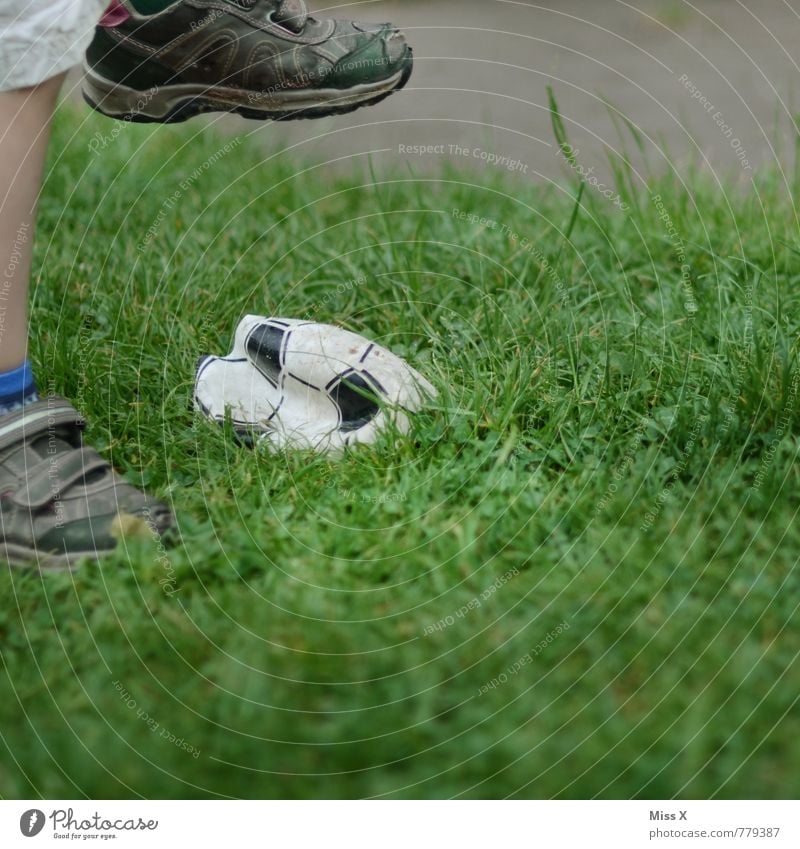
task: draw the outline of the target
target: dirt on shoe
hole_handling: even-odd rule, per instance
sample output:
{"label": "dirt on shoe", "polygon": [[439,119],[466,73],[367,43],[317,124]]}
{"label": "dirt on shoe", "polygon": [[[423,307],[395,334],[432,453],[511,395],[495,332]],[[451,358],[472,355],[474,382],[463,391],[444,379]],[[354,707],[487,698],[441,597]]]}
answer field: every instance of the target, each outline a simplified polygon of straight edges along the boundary
{"label": "dirt on shoe", "polygon": [[117,0],[102,19],[86,55],[83,96],[94,109],[109,117],[128,121],[174,123],[207,112],[234,112],[248,118],[283,120],[321,117],[344,113],[378,102],[406,85],[413,68],[412,52],[401,32],[390,24],[371,24],[329,19],[319,20],[310,15],[302,0],[181,0],[159,13],[141,16],[128,2]]}

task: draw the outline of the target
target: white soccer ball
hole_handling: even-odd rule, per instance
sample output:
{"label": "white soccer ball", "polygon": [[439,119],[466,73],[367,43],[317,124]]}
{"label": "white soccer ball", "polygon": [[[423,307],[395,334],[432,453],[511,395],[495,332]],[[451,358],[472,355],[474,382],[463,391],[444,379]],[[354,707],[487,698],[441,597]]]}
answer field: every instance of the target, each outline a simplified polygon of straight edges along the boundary
{"label": "white soccer ball", "polygon": [[223,422],[228,413],[238,433],[260,439],[279,449],[289,447],[336,453],[350,445],[373,442],[391,422],[402,434],[409,431],[409,414],[418,410],[427,398],[436,397],[434,387],[402,359],[368,339],[337,327],[310,321],[247,316],[237,325],[233,349],[227,357],[204,356],[198,364],[195,387],[195,403],[212,420]]}

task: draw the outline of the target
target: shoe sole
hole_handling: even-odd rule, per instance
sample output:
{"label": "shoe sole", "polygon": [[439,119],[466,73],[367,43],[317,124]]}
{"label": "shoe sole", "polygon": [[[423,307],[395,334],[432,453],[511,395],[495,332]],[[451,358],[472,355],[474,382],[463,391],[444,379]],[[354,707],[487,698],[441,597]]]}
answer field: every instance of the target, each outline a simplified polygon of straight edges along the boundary
{"label": "shoe sole", "polygon": [[[119,547],[60,553],[54,552],[44,552],[16,543],[0,541],[0,564],[4,559],[11,568],[35,569],[42,573],[53,572],[75,572],[81,564],[90,561],[98,561],[117,552]],[[174,522],[157,526],[149,525],[150,532],[163,540],[175,530]]]}
{"label": "shoe sole", "polygon": [[179,123],[201,114],[220,112],[234,113],[248,119],[281,121],[318,118],[349,113],[362,107],[375,105],[406,86],[413,69],[413,55],[410,48],[403,68],[391,77],[376,83],[364,84],[347,89],[305,89],[281,92],[259,104],[253,97],[254,93],[241,89],[219,87],[215,88],[192,84],[171,85],[144,91],[139,91],[106,79],[85,64],[85,77],[82,94],[89,106],[109,118],[138,123]]}
{"label": "shoe sole", "polygon": [[34,569],[40,572],[75,572],[81,563],[91,559],[95,561],[112,552],[115,550],[101,551],[71,552],[67,554],[44,553],[19,545],[11,543],[0,544],[0,558],[6,560],[11,567]]}

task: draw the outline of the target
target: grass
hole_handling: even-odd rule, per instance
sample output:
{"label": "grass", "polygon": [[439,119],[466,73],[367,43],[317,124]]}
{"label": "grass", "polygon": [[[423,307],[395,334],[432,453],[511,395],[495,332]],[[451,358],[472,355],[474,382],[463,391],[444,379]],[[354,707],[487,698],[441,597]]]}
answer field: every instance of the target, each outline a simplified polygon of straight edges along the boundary
{"label": "grass", "polygon": [[[241,144],[197,128],[131,128],[67,110],[58,121],[37,242],[33,353],[40,378],[79,404],[90,420],[89,438],[131,478],[175,503],[182,541],[165,555],[144,542],[72,575],[0,572],[0,729],[6,752],[0,760],[0,794],[5,797],[790,797],[800,795],[800,681],[798,423],[799,234],[789,186],[777,172],[758,174],[755,191],[731,193],[702,174],[666,175],[637,188],[630,167],[616,165],[624,212],[586,185],[578,206],[575,180],[560,186],[452,169],[434,177],[383,171],[375,184]],[[441,388],[439,406],[415,418],[412,434],[331,462],[323,457],[248,450],[189,411],[193,366],[200,353],[226,351],[234,325],[244,312],[316,317],[377,338],[408,358]]]}

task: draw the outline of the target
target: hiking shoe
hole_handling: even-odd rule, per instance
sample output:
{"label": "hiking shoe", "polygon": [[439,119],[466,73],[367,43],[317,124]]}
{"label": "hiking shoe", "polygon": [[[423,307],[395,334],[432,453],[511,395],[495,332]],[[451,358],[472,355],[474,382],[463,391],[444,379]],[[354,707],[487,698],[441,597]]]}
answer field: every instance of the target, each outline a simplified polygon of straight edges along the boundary
{"label": "hiking shoe", "polygon": [[139,15],[126,0],[114,0],[99,24],[86,55],[84,97],[93,108],[109,117],[130,121],[170,123],[182,121],[197,114],[217,111],[234,112],[247,118],[280,120],[321,117],[349,112],[359,107],[376,103],[406,85],[413,68],[412,52],[403,35],[390,24],[371,25],[335,20],[317,20],[309,15],[303,0],[179,0],[160,13]]}
{"label": "hiking shoe", "polygon": [[172,526],[172,515],[166,506],[148,497],[123,480],[97,452],[83,445],[82,434],[85,422],[67,401],[56,395],[29,404],[18,411],[0,418],[0,556],[13,565],[34,565],[43,570],[75,567],[81,559],[99,557],[114,550],[123,537],[155,537]]}

